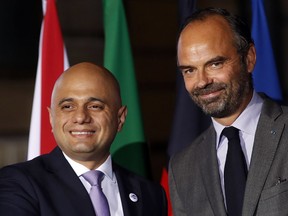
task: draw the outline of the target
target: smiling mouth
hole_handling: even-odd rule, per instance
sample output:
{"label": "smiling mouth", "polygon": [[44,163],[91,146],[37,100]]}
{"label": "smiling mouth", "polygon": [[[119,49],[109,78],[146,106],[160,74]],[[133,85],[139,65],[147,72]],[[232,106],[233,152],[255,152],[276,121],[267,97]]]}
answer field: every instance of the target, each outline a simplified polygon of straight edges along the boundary
{"label": "smiling mouth", "polygon": [[95,131],[71,131],[70,133],[73,135],[91,135],[95,133]]}
{"label": "smiling mouth", "polygon": [[218,89],[220,90],[206,92],[202,94],[200,94],[197,96],[204,98],[209,98],[217,96],[221,93],[222,89]]}
{"label": "smiling mouth", "polygon": [[226,86],[225,84],[218,84],[214,83],[209,85],[204,88],[194,90],[194,92],[192,93],[195,97],[199,97],[204,99],[207,98],[213,98],[218,96],[225,90]]}

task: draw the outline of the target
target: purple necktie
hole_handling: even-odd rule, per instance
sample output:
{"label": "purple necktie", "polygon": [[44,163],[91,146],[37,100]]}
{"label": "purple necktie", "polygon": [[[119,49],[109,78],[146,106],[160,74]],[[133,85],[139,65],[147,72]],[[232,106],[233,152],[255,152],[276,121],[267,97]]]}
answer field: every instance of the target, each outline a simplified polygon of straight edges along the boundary
{"label": "purple necktie", "polygon": [[100,171],[96,170],[92,170],[83,174],[84,179],[88,181],[90,184],[91,185],[90,196],[95,212],[97,216],[110,216],[109,206],[108,203],[107,199],[102,190],[101,186],[101,182],[104,176],[104,173]]}

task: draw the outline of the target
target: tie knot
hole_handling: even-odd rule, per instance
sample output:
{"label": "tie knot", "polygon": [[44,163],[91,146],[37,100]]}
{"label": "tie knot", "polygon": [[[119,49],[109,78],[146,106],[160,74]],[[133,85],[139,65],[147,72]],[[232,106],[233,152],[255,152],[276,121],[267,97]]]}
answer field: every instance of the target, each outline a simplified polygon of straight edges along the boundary
{"label": "tie knot", "polygon": [[81,175],[85,178],[83,179],[87,180],[90,184],[92,186],[100,186],[101,184],[101,182],[104,176],[104,173],[98,170],[93,170],[89,171]]}
{"label": "tie knot", "polygon": [[223,129],[222,134],[223,135],[229,139],[227,140],[238,139],[239,139],[239,130],[237,128],[230,126],[232,127],[227,127]]}

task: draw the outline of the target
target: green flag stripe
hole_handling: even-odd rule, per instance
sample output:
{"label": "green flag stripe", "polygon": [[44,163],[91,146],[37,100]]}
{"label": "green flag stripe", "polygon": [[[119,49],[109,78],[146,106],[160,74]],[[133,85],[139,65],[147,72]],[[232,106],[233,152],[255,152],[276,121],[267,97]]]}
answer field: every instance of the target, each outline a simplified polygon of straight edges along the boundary
{"label": "green flag stripe", "polygon": [[128,107],[128,115],[124,126],[121,132],[116,137],[111,147],[111,153],[114,160],[129,169],[135,172],[145,176],[147,175],[147,153],[141,113],[138,96],[138,92],[134,69],[133,59],[130,45],[128,29],[125,16],[124,8],[121,0],[103,0],[104,18],[105,45],[104,48],[104,66],[114,74],[120,83],[122,100],[123,104]]}

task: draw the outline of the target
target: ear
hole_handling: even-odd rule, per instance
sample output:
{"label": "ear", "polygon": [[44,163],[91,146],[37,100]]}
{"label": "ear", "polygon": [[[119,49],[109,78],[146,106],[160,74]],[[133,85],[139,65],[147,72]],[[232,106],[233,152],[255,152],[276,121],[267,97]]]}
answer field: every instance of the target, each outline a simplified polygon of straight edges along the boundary
{"label": "ear", "polygon": [[[49,119],[51,127],[52,127],[52,119],[51,108],[49,107],[47,107],[47,109],[49,113]],[[52,129],[53,131],[53,128]]]}
{"label": "ear", "polygon": [[125,122],[128,111],[127,106],[122,106],[118,111],[118,127],[117,131],[119,132],[121,131],[123,126]]}
{"label": "ear", "polygon": [[246,59],[247,69],[249,73],[252,73],[254,69],[256,62],[256,50],[254,45],[252,45],[254,44],[250,45],[250,47],[248,51]]}

